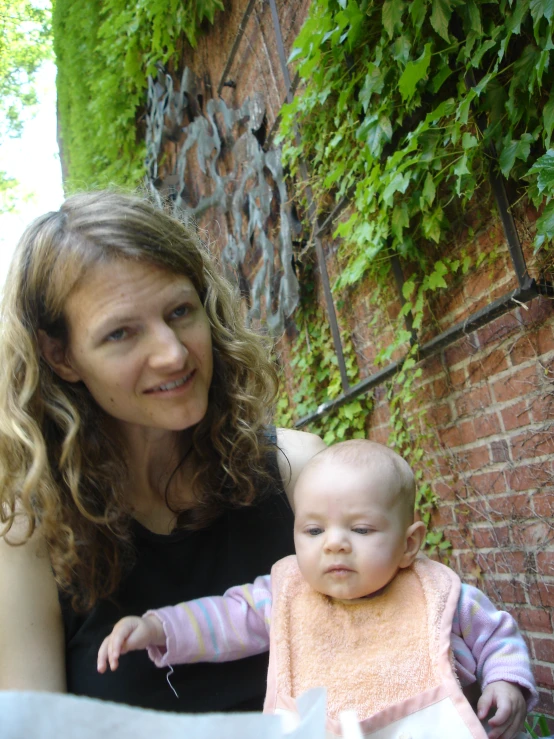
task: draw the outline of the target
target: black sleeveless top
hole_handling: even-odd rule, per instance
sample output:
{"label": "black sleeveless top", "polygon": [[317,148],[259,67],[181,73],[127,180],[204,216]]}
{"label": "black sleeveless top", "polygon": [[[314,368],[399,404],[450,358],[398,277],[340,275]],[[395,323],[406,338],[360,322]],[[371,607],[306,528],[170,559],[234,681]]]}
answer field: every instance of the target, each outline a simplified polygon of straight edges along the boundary
{"label": "black sleeveless top", "polygon": [[157,608],[204,596],[219,595],[232,586],[253,581],[257,575],[268,574],[275,561],[293,552],[293,515],[284,492],[277,465],[276,454],[272,452],[267,463],[273,480],[261,491],[255,504],[249,507],[228,509],[209,527],[200,531],[180,531],[167,535],[154,534],[136,522],[133,526],[136,560],[132,570],[123,580],[117,592],[109,599],[99,601],[91,612],[84,615],[76,614],[65,598],[60,598],[65,628],[67,686],[70,693],[120,702],[151,709],[185,712],[205,712],[261,710],[265,693],[268,658],[266,654],[226,663],[201,663],[175,666],[171,681],[179,696],[175,696],[166,679],[168,670],[156,668],[144,651],[131,653],[122,657],[116,673],[98,674],[96,668],[98,648],[118,619],[129,614],[140,615],[150,608]]}

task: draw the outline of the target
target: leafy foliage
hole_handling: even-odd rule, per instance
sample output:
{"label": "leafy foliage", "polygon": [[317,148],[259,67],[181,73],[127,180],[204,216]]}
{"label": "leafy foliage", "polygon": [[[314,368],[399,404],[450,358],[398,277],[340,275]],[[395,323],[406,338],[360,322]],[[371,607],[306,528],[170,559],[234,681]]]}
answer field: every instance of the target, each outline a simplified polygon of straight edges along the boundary
{"label": "leafy foliage", "polygon": [[[551,64],[554,24],[554,6],[550,0],[467,0],[418,0],[409,3],[402,0],[313,0],[308,18],[294,45],[292,56],[305,88],[283,112],[281,132],[287,162],[294,174],[300,156],[311,162],[312,188],[323,203],[331,187],[338,198],[353,190],[356,207],[350,219],[336,230],[343,239],[347,264],[339,283],[342,287],[356,282],[392,251],[425,267],[430,247],[441,242],[450,227],[446,210],[453,197],[466,205],[476,193],[495,154],[502,174],[518,182],[527,177],[526,191],[537,206],[547,204],[544,217],[537,224],[537,249],[551,238],[554,225],[554,173],[552,156],[545,158],[554,128],[554,69]],[[302,131],[300,144],[293,137],[295,125]]]}
{"label": "leafy foliage", "polygon": [[[282,394],[277,405],[276,424],[287,426],[312,412],[320,405],[339,396],[342,390],[340,375],[329,324],[315,298],[313,281],[309,267],[304,277],[301,303],[295,315],[296,322],[300,330],[292,350],[293,356],[291,363],[296,389],[291,403],[286,394]],[[310,425],[309,430],[320,435],[327,444],[354,438],[365,438],[367,418],[372,408],[372,400],[368,396],[352,400],[330,413],[325,418]],[[358,370],[354,348],[348,340],[344,345],[345,363],[349,382],[355,384],[358,380]]]}
{"label": "leafy foliage", "polygon": [[191,2],[176,0],[90,0],[85,3],[76,3],[71,0],[54,0],[53,22],[55,51],[58,69],[58,99],[63,158],[67,166],[69,178],[66,189],[112,185],[135,186],[144,174],[144,144],[141,140],[140,118],[145,101],[148,75],[156,74],[156,63],[165,64],[176,55],[180,39],[184,36],[192,46],[196,45],[203,21],[213,23],[216,10],[223,10],[223,0],[198,0]]}
{"label": "leafy foliage", "polygon": [[[299,160],[310,162],[310,184],[321,214],[346,195],[352,202],[350,217],[339,224],[334,235],[341,237],[340,256],[343,268],[334,288],[339,291],[359,282],[368,272],[383,285],[394,253],[409,267],[403,295],[405,301],[394,340],[377,359],[386,364],[399,349],[414,340],[401,324],[407,316],[418,333],[431,295],[446,288],[454,275],[466,273],[471,264],[468,258],[454,259],[444,255],[444,245],[452,225],[453,203],[461,210],[474,201],[494,165],[543,211],[537,222],[536,248],[549,249],[554,235],[554,149],[550,148],[554,124],[554,70],[552,66],[554,7],[552,0],[384,0],[312,0],[308,18],[294,44],[290,59],[302,80],[299,94],[283,109],[280,133],[285,161],[292,176],[299,177]],[[406,455],[417,469],[423,458],[424,436],[418,414],[411,410],[418,373],[416,344],[409,349],[403,368],[389,388],[389,403],[392,414],[390,444]],[[427,522],[435,501],[432,490],[421,481],[418,506]],[[438,551],[449,547],[439,535],[431,531],[427,543]]]}
{"label": "leafy foliage", "polygon": [[0,0],[0,139],[7,135],[18,135],[21,131],[23,109],[36,104],[36,92],[33,86],[34,76],[41,63],[51,55],[50,27],[50,17],[48,11],[34,7],[32,3],[25,0]]}

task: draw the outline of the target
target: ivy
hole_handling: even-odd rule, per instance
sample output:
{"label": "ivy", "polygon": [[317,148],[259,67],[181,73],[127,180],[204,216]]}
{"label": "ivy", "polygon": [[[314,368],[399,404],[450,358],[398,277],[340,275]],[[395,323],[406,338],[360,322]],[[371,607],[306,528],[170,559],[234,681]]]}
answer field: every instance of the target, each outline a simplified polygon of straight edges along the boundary
{"label": "ivy", "polygon": [[58,71],[57,88],[62,155],[67,171],[65,186],[67,190],[114,185],[135,187],[145,174],[142,114],[145,106],[148,75],[156,75],[156,63],[165,64],[178,57],[182,36],[194,47],[204,22],[213,23],[216,11],[224,9],[223,0],[197,0],[190,2],[175,0],[92,0],[78,4],[72,0],[53,0],[54,47]]}
{"label": "ivy", "polygon": [[[458,260],[444,255],[444,244],[451,237],[457,214],[474,205],[484,191],[492,165],[542,212],[536,223],[535,250],[551,251],[554,237],[554,149],[550,148],[554,122],[554,71],[552,63],[554,16],[553,0],[417,0],[408,3],[403,0],[313,0],[305,23],[294,44],[290,59],[302,80],[294,100],[283,108],[279,135],[290,176],[299,179],[299,161],[310,162],[310,183],[319,214],[324,215],[347,194],[352,205],[336,228],[341,271],[333,289],[341,294],[369,274],[379,287],[388,281],[391,255],[399,256],[407,276],[403,291],[404,303],[392,343],[378,355],[377,362],[386,365],[397,352],[408,353],[402,369],[388,389],[391,424],[390,444],[408,457],[419,475],[418,508],[427,523],[436,500],[424,478],[425,423],[414,402],[414,385],[419,375],[417,334],[423,326],[433,294],[445,290],[456,276],[465,274],[473,264],[465,253]],[[429,532],[427,545],[437,552],[449,547],[436,532]],[[404,329],[403,320],[408,319],[415,334]]]}
{"label": "ivy", "polygon": [[[329,324],[316,300],[315,289],[310,266],[304,274],[301,302],[294,318],[300,330],[291,350],[292,358],[290,362],[292,379],[295,386],[295,391],[290,401],[286,392],[281,393],[276,410],[276,423],[283,426],[289,426],[303,417],[311,413],[321,404],[337,398],[342,392],[341,378]],[[373,405],[371,396],[351,400],[323,418],[309,425],[309,430],[320,435],[327,444],[354,438],[365,438],[367,420]],[[343,348],[348,379],[354,385],[359,379],[355,350],[351,342],[347,340]]]}

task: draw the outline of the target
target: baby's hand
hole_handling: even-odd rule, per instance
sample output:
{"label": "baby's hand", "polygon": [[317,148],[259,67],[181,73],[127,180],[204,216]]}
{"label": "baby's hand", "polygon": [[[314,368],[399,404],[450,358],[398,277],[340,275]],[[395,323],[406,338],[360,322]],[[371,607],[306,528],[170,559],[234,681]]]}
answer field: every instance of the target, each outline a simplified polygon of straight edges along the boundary
{"label": "baby's hand", "polygon": [[108,665],[113,672],[117,669],[120,655],[131,651],[145,649],[150,646],[165,646],[165,635],[161,621],[155,615],[148,615],[144,617],[129,616],[122,619],[115,625],[110,635],[104,639],[99,650],[97,666],[98,672],[104,673]]}
{"label": "baby's hand", "polygon": [[515,684],[504,681],[497,681],[489,684],[484,690],[477,704],[477,716],[482,720],[486,718],[492,708],[497,707],[494,715],[487,720],[491,730],[488,735],[489,739],[512,739],[522,730],[527,711],[526,702],[521,689]]}

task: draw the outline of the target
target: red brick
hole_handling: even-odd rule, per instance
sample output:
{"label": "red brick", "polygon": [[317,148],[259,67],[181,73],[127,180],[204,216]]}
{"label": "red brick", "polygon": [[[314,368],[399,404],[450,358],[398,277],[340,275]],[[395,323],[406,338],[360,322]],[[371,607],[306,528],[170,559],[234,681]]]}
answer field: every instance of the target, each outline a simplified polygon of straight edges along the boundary
{"label": "red brick", "polygon": [[484,520],[487,515],[487,507],[486,500],[478,500],[468,504],[459,504],[455,507],[456,517],[459,524],[470,524]]}
{"label": "red brick", "polygon": [[550,394],[545,394],[531,400],[529,406],[534,423],[549,422],[554,418],[554,396]]}
{"label": "red brick", "polygon": [[476,437],[476,439],[482,439],[494,434],[501,433],[500,421],[496,413],[492,413],[487,415],[481,416],[474,419],[474,426]]}
{"label": "red brick", "polygon": [[526,603],[526,598],[525,589],[520,581],[514,580],[501,580],[497,579],[491,580],[487,579],[484,584],[485,592],[502,607],[505,604],[517,604]]}
{"label": "red brick", "polygon": [[502,550],[497,552],[492,552],[492,557],[494,564],[494,570],[499,574],[525,574],[527,567],[527,554],[523,551],[516,551]]}
{"label": "red brick", "polygon": [[547,551],[537,552],[536,556],[538,571],[540,575],[546,576],[550,576],[554,577],[554,550]]}
{"label": "red brick", "polygon": [[432,527],[434,528],[447,526],[455,523],[452,506],[441,505],[438,509],[433,512],[432,517]]}
{"label": "red brick", "polygon": [[537,632],[552,633],[552,625],[550,616],[547,610],[531,608],[522,608],[520,609],[515,609],[512,614],[522,629],[533,632]]}
{"label": "red brick", "polygon": [[552,668],[542,665],[536,665],[536,663],[533,667],[533,671],[536,681],[540,686],[545,687],[554,688],[554,674]]}
{"label": "red brick", "polygon": [[554,606],[554,583],[547,583],[541,580],[540,580],[535,583],[531,583],[529,587],[529,596],[532,605],[544,607],[550,607]]}
{"label": "red brick", "polygon": [[[505,473],[507,482],[509,488],[516,491],[521,491],[538,488],[553,481],[552,472],[549,465],[545,464],[524,464],[520,466],[506,469]],[[535,509],[537,512],[537,496],[534,497],[535,505]],[[552,515],[543,512],[541,515]],[[552,510],[552,504],[550,504],[550,510]]]}
{"label": "red brick", "polygon": [[456,402],[457,413],[461,416],[485,409],[489,407],[491,403],[491,399],[488,387],[478,387],[468,391],[464,392]]}
{"label": "red brick", "polygon": [[476,447],[472,449],[466,449],[457,453],[457,457],[461,464],[465,465],[469,469],[478,471],[490,464],[490,453],[489,449],[486,445],[484,446]]}
{"label": "red brick", "polygon": [[449,448],[454,448],[463,444],[462,439],[461,431],[459,426],[457,425],[444,429],[438,429],[438,436],[440,440],[443,445]]}
{"label": "red brick", "polygon": [[508,368],[508,362],[505,352],[501,350],[495,350],[485,357],[479,357],[470,363],[468,369],[468,377],[473,384],[489,379],[492,376],[499,373]]}
{"label": "red brick", "polygon": [[535,658],[543,662],[554,662],[554,638],[550,639],[533,637],[532,640]]}
{"label": "red brick", "polygon": [[[536,493],[533,496],[533,505],[536,515],[549,518],[553,517],[554,499],[554,491],[548,491],[550,492]],[[544,471],[549,477],[549,481],[552,485],[552,472],[546,468]]]}
{"label": "red brick", "polygon": [[[540,690],[538,691],[539,697],[539,701],[534,710],[535,713],[554,714],[554,696],[550,691]],[[554,731],[554,721],[551,719],[547,719],[551,732]]]}
{"label": "red brick", "polygon": [[537,349],[539,355],[546,354],[554,349],[554,332],[551,326],[546,326],[538,330],[536,337]]}
{"label": "red brick", "polygon": [[471,334],[464,337],[450,347],[446,349],[444,353],[447,366],[451,367],[470,356],[474,355],[478,350],[479,346],[477,338],[475,334]]}
{"label": "red brick", "polygon": [[498,341],[515,332],[520,328],[520,324],[513,312],[500,317],[482,328],[478,332],[478,336],[481,346],[487,346],[489,343]]}
{"label": "red brick", "polygon": [[531,513],[528,495],[512,495],[497,497],[489,501],[491,513],[494,518],[505,519],[511,519],[517,517],[529,517]]}
{"label": "red brick", "polygon": [[510,461],[509,447],[506,441],[503,439],[494,441],[490,444],[492,460],[494,463]]}
{"label": "red brick", "polygon": [[471,308],[473,313],[474,309],[473,303],[475,299],[484,295],[489,295],[491,290],[491,278],[488,272],[481,271],[468,274],[464,282],[464,292],[467,298],[471,298],[472,302]]}
{"label": "red brick", "polygon": [[443,502],[456,500],[456,483],[449,484],[442,481],[433,481],[432,486],[435,493]]}
{"label": "red brick", "polygon": [[543,545],[549,538],[551,534],[551,526],[547,523],[543,521],[533,521],[531,522],[517,522],[513,527],[513,535],[514,543],[524,549],[535,549]]}
{"label": "red brick", "polygon": [[375,429],[370,427],[369,432],[369,438],[373,441],[386,445],[388,444],[389,432],[386,427],[380,427]]}
{"label": "red brick", "polygon": [[504,402],[525,396],[537,389],[538,384],[536,364],[525,368],[519,369],[511,375],[497,381],[493,385],[493,390],[497,402]]}
{"label": "red brick", "polygon": [[466,368],[460,368],[456,370],[451,370],[449,374],[449,378],[453,389],[461,389],[466,383]]}
{"label": "red brick", "polygon": [[554,310],[553,301],[541,296],[540,296],[526,304],[527,310],[523,309],[520,310],[521,319],[521,323],[526,326],[531,326],[534,324],[541,323],[548,319],[553,314]]}
{"label": "red brick", "polygon": [[431,377],[438,375],[442,375],[444,372],[444,368],[439,354],[434,356],[426,359],[423,363],[424,372],[426,376]]}
{"label": "red brick", "polygon": [[551,429],[541,429],[534,431],[528,431],[512,439],[512,455],[515,460],[545,455],[550,454],[554,454],[554,435]]}
{"label": "red brick", "polygon": [[473,475],[469,478],[468,483],[478,494],[488,496],[492,494],[498,494],[506,492],[506,485],[504,475],[502,471],[498,471],[496,472],[489,472]]}
{"label": "red brick", "polygon": [[456,527],[451,528],[446,528],[444,531],[444,535],[447,540],[451,542],[453,548],[457,550],[464,549],[468,547],[468,541],[466,535],[462,532]]}
{"label": "red brick", "polygon": [[532,422],[528,410],[528,401],[523,400],[501,410],[501,414],[503,421],[505,430],[508,431],[528,425]]}
{"label": "red brick", "polygon": [[507,546],[509,543],[509,530],[507,526],[502,526],[494,527],[490,526],[486,528],[472,528],[472,535],[476,548],[491,548]]}
{"label": "red brick", "polygon": [[427,410],[427,420],[438,427],[449,423],[452,419],[452,414],[448,404],[442,404],[437,406],[433,406]]}
{"label": "red brick", "polygon": [[450,392],[450,389],[447,382],[446,382],[445,378],[442,377],[432,382],[433,388],[433,393],[435,398],[440,400],[441,399],[448,396]]}
{"label": "red brick", "polygon": [[537,355],[537,351],[536,344],[534,340],[535,337],[524,335],[516,341],[509,351],[509,355],[513,366],[520,364],[536,357]]}

